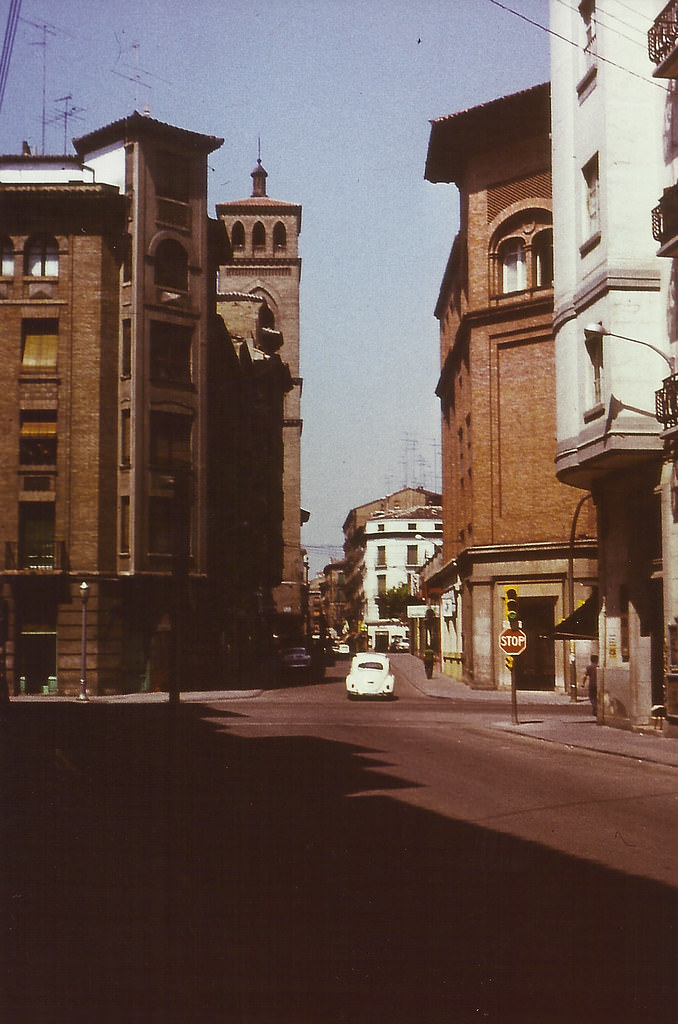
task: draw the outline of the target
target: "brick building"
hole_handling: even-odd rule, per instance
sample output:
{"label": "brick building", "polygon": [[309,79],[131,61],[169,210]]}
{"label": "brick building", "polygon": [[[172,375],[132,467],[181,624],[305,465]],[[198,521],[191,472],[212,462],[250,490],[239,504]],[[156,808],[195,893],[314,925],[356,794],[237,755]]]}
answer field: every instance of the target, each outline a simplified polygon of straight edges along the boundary
{"label": "brick building", "polygon": [[290,371],[292,387],[285,396],[283,430],[283,569],[281,582],[272,594],[280,637],[297,638],[303,634],[306,599],[304,566],[301,544],[301,441],[302,423],[300,410],[302,383],[299,364],[300,326],[299,310],[301,267],[298,246],[302,213],[300,205],[271,198],[267,193],[267,173],[259,160],[251,175],[253,182],[252,194],[244,199],[217,203],[217,216],[225,227],[231,244],[232,258],[219,268],[219,288],[222,293],[245,293],[261,299],[262,328],[279,332],[282,346],[280,353]]}
{"label": "brick building", "polygon": [[440,322],[441,375],[436,389],[442,408],[444,566],[427,584],[428,594],[437,593],[441,607],[441,652],[444,670],[478,688],[498,688],[511,682],[496,640],[504,625],[504,589],[511,585],[519,591],[521,621],[528,636],[528,651],[517,661],[518,685],[524,688],[565,687],[570,679],[563,645],[547,637],[567,612],[571,578],[575,602],[589,596],[596,577],[593,517],[586,506],[576,517],[578,499],[556,480],[553,465],[555,453],[555,367],[552,329],[553,279],[550,138],[550,92],[547,84],[432,122],[425,174],[428,181],[456,183],[460,194],[460,224],[442,281],[435,314]]}
{"label": "brick building", "polygon": [[0,442],[0,517],[3,525],[1,578],[9,621],[4,656],[11,691],[77,693],[85,676],[89,692],[208,686],[227,682],[235,633],[253,646],[265,596],[260,586],[279,584],[282,558],[272,559],[266,577],[248,570],[257,558],[234,538],[233,527],[242,520],[241,486],[246,479],[248,497],[264,487],[270,513],[265,530],[281,529],[282,407],[290,376],[273,351],[241,353],[216,309],[216,272],[229,258],[229,242],[223,225],[207,216],[207,155],[223,141],[134,114],[74,141],[78,157],[0,157],[0,203],[3,223],[0,316],[5,388],[0,399],[6,427]]}

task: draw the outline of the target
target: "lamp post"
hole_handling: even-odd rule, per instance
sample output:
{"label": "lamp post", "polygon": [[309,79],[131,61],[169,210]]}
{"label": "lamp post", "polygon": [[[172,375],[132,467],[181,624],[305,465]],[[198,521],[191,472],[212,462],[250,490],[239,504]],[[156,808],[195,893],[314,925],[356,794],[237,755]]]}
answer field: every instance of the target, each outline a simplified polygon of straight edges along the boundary
{"label": "lamp post", "polygon": [[81,620],[82,624],[81,631],[81,661],[80,690],[79,699],[83,701],[87,701],[86,682],[86,640],[87,618],[87,605],[90,588],[85,580],[80,584],[79,591],[81,600],[82,614]]}
{"label": "lamp post", "polygon": [[601,344],[603,337],[610,337],[622,340],[649,348],[665,360],[669,367],[672,375],[675,371],[675,359],[664,352],[658,347],[646,341],[621,335],[608,330],[603,325],[601,321],[587,324],[584,328],[585,343],[588,351],[591,352],[594,347]]}

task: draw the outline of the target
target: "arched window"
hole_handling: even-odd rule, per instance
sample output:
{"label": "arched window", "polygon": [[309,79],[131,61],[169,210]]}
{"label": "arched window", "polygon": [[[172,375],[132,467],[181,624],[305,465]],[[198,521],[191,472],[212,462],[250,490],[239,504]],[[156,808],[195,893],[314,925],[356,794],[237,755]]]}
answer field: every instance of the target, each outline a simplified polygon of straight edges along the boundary
{"label": "arched window", "polygon": [[527,287],[526,272],[526,249],[521,239],[512,237],[501,243],[498,251],[500,267],[500,274],[499,281],[501,294],[507,294],[523,290]]}
{"label": "arched window", "polygon": [[158,244],[155,255],[155,285],[173,290],[188,291],[188,260],[186,251],[180,243],[173,239],[164,239]]}
{"label": "arched window", "polygon": [[264,302],[261,308],[261,312],[259,316],[259,322],[262,327],[270,328],[271,332],[276,326],[276,316],[275,318],[267,302]]}
{"label": "arched window", "polygon": [[58,247],[54,238],[49,236],[35,236],[27,241],[24,254],[24,272],[27,276],[38,277],[58,277]]}
{"label": "arched window", "polygon": [[489,254],[490,286],[492,295],[497,298],[529,291],[553,287],[553,236],[550,211],[542,208],[533,207],[518,211],[504,221],[493,235]]}
{"label": "arched window", "polygon": [[274,250],[282,251],[286,249],[286,244],[287,238],[285,225],[281,222],[277,222],[274,227],[273,236],[273,244]]}
{"label": "arched window", "polygon": [[9,238],[4,238],[0,240],[1,251],[0,249],[0,276],[5,277],[13,277],[14,271],[14,255],[13,244]]}
{"label": "arched window", "polygon": [[253,249],[258,250],[264,249],[266,245],[266,232],[264,226],[261,222],[256,222],[253,228],[252,239]]}
{"label": "arched window", "polygon": [[245,233],[243,224],[239,221],[234,223],[232,230],[232,236],[231,234],[232,245],[234,249],[240,249],[244,248],[245,242]]}
{"label": "arched window", "polygon": [[533,244],[533,260],[534,282],[535,288],[550,288],[553,284],[553,233],[551,228],[539,232],[535,237]]}

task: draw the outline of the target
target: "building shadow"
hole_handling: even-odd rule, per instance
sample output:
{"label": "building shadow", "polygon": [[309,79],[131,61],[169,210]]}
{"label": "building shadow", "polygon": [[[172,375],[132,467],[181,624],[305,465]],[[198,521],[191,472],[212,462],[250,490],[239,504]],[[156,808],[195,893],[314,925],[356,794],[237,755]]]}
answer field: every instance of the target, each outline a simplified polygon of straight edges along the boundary
{"label": "building shadow", "polygon": [[675,889],[605,868],[496,831],[413,807],[397,797],[408,781],[374,768],[379,751],[310,737],[244,738],[228,732],[236,716],[196,705],[14,705],[2,724],[3,882],[6,927],[0,1019],[25,1024],[194,1024],[204,1022],[243,1024],[428,1024],[487,1021],[499,1024],[588,1024],[678,1020],[678,985],[675,968],[678,895]]}

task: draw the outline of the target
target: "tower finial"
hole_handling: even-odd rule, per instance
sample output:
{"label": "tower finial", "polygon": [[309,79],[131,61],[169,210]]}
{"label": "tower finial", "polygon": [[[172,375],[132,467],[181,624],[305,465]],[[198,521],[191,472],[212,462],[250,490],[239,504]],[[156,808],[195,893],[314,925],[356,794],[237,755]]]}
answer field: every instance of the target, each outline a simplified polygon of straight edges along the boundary
{"label": "tower finial", "polygon": [[258,197],[266,196],[266,179],[268,175],[261,162],[261,140],[258,136],[258,154],[257,165],[251,174],[253,181],[253,186],[252,197]]}

